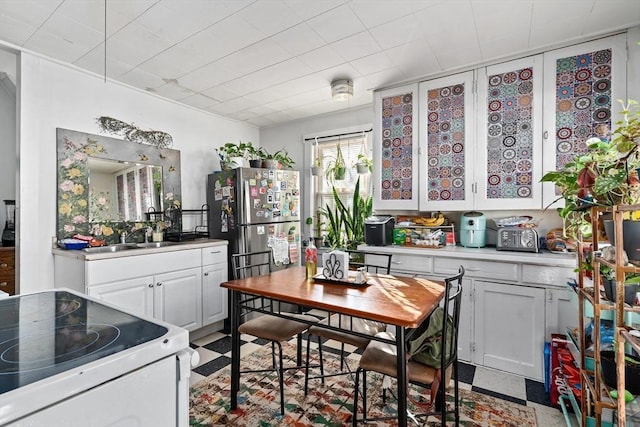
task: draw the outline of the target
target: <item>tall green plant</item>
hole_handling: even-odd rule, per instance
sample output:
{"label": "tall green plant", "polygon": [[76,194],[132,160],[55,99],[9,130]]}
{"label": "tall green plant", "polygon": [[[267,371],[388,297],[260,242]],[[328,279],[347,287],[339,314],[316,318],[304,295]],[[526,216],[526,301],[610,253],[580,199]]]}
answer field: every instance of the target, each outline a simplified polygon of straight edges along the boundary
{"label": "tall green plant", "polygon": [[356,249],[358,245],[364,243],[364,220],[372,214],[372,197],[365,198],[360,195],[360,179],[358,178],[355,187],[351,206],[347,207],[341,200],[334,186],[332,190],[335,204],[334,211],[327,204],[326,208],[321,210],[321,214],[327,217],[328,221],[327,228],[327,238],[329,245],[333,248],[339,248]]}

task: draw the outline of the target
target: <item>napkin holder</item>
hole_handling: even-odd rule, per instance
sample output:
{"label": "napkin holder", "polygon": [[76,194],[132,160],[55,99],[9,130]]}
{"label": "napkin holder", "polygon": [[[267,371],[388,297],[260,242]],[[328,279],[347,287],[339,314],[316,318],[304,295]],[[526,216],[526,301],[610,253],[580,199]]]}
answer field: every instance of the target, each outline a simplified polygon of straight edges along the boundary
{"label": "napkin holder", "polygon": [[322,271],[325,278],[335,280],[347,280],[349,271],[349,254],[346,252],[336,250],[329,252],[323,254],[323,267]]}

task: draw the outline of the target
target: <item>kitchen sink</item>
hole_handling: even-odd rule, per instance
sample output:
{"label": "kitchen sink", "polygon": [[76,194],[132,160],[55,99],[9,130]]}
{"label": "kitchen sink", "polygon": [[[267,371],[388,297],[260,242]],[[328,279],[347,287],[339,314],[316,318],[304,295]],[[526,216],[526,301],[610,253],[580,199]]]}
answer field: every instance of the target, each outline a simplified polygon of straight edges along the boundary
{"label": "kitchen sink", "polygon": [[158,248],[175,245],[179,243],[177,242],[162,241],[160,242],[155,242],[139,243],[135,245],[135,247],[140,248]]}
{"label": "kitchen sink", "polygon": [[138,247],[136,244],[115,244],[111,245],[98,247],[93,247],[82,249],[88,253],[110,253],[122,251],[126,250],[135,249]]}

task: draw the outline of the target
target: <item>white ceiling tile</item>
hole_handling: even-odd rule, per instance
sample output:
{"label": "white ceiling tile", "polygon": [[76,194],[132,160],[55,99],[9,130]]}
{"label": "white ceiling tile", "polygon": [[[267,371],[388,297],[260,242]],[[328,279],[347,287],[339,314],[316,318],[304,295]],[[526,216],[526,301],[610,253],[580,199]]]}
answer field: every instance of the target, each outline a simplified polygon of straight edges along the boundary
{"label": "white ceiling tile", "polygon": [[[104,75],[105,59],[104,46],[101,44],[84,55],[73,63],[74,65],[94,72],[100,75]],[[117,59],[115,55],[111,55],[111,51],[108,50],[106,59],[107,69],[107,76],[111,78],[116,78],[132,69],[132,65],[123,62]]]}
{"label": "white ceiling tile", "polygon": [[318,48],[325,44],[321,37],[305,23],[302,23],[295,26],[273,36],[272,36],[271,40],[278,44],[292,55],[299,55]]}
{"label": "white ceiling tile", "polygon": [[232,60],[231,66],[241,67],[243,75],[256,70],[260,70],[290,59],[292,56],[278,44],[268,38],[238,51],[223,60]]}
{"label": "white ceiling tile", "polygon": [[36,25],[25,23],[17,18],[4,13],[0,12],[0,39],[18,46],[22,46],[28,39],[38,28]]}
{"label": "white ceiling tile", "polygon": [[354,0],[350,2],[350,7],[356,14],[360,20],[368,29],[408,15],[432,5],[444,1],[442,0],[395,0],[392,2],[364,0]]}
{"label": "white ceiling tile", "polygon": [[107,40],[107,49],[111,48],[116,52],[123,62],[125,62],[137,65],[153,57],[158,53],[166,49],[171,46],[171,42],[162,38],[139,25],[132,23],[123,28]]}
{"label": "white ceiling tile", "polygon": [[66,62],[72,63],[80,57],[82,56],[87,47],[79,46],[64,39],[54,34],[41,30],[32,35],[29,39],[23,46],[28,49],[38,52],[43,52],[45,55],[53,57]]}
{"label": "white ceiling tile", "polygon": [[363,83],[367,89],[375,89],[388,86],[406,79],[405,75],[402,72],[399,68],[395,67],[388,69],[384,70],[364,76],[360,79]]}
{"label": "white ceiling tile", "polygon": [[192,90],[198,92],[211,88],[237,77],[237,73],[242,70],[229,69],[225,67],[221,67],[217,62],[215,63],[209,64],[179,78],[180,84],[191,89]]}
{"label": "white ceiling tile", "polygon": [[338,7],[343,4],[348,3],[349,0],[324,0],[320,1],[298,0],[284,0],[284,3],[301,18],[306,20]]}
{"label": "white ceiling tile", "polygon": [[[197,11],[184,8],[180,10],[176,10],[167,7],[162,3],[157,3],[135,21],[136,25],[141,26],[159,37],[172,43],[177,43],[211,25],[205,19],[197,19]],[[167,25],[166,22],[171,22],[171,25]],[[187,9],[191,12],[186,13]]]}
{"label": "white ceiling tile", "polygon": [[298,16],[280,0],[271,0],[266,2],[255,2],[238,12],[238,16],[263,33],[268,36],[276,34],[289,28],[296,25],[301,22],[301,18]]}
{"label": "white ceiling tile", "polygon": [[344,63],[345,61],[339,53],[331,46],[327,45],[306,53],[299,56],[300,60],[314,71],[319,71]]}
{"label": "white ceiling tile", "polygon": [[63,0],[2,0],[0,3],[0,15],[7,15],[27,25],[38,27],[49,18],[52,13],[60,6]]}
{"label": "white ceiling tile", "polygon": [[[105,19],[104,0],[65,0],[55,12],[58,13],[86,26],[92,27],[104,35],[104,25]],[[155,0],[132,0],[127,2],[117,1],[107,1],[107,36],[109,37],[121,29],[143,13],[157,1]]]}
{"label": "white ceiling tile", "polygon": [[214,99],[220,102],[225,102],[232,99],[236,98],[240,96],[240,94],[232,90],[224,85],[219,85],[221,86],[216,86],[203,91],[201,93],[206,96]]}
{"label": "white ceiling tile", "polygon": [[335,51],[339,53],[341,57],[347,61],[351,61],[381,51],[380,47],[378,44],[368,32],[364,31],[363,32],[353,35],[335,42],[330,45]]}
{"label": "white ceiling tile", "polygon": [[609,28],[626,28],[637,24],[640,16],[640,1],[636,0],[596,0],[590,14],[586,19],[585,34],[591,34],[598,33],[606,30]]}
{"label": "white ceiling tile", "polygon": [[175,100],[179,100],[185,98],[194,94],[194,92],[184,87],[174,83],[175,82],[170,82],[158,87],[154,88],[154,93],[161,96],[171,99]]}
{"label": "white ceiling tile", "polygon": [[352,61],[351,60],[351,64],[360,74],[365,75],[373,73],[387,69],[393,67],[393,62],[389,58],[386,52],[380,52]]}
{"label": "white ceiling tile", "polygon": [[324,77],[326,80],[329,87],[330,82],[336,79],[345,79],[345,78],[353,80],[361,76],[360,74],[351,64],[345,63],[319,72],[318,75]]}
{"label": "white ceiling tile", "polygon": [[[252,0],[188,0],[188,4],[185,4],[185,0],[163,0],[157,4],[173,12],[173,16],[185,22],[190,23],[195,28],[206,28],[220,21],[246,7],[251,4]],[[172,21],[163,20],[164,23]]]}
{"label": "white ceiling tile", "polygon": [[388,49],[397,46],[405,44],[412,41],[417,40],[422,38],[422,33],[415,16],[413,15],[409,15],[378,26],[369,30],[372,36],[383,49]]}
{"label": "white ceiling tile", "polygon": [[195,94],[180,99],[180,102],[194,107],[202,109],[206,109],[211,106],[219,103],[219,101],[203,95],[199,93]]}
{"label": "white ceiling tile", "polygon": [[347,37],[365,30],[365,28],[354,13],[347,5],[343,5],[315,17],[307,21],[311,28],[315,31],[328,43]]}
{"label": "white ceiling tile", "polygon": [[[185,67],[185,64],[179,60],[175,55],[168,55],[163,53],[149,59],[136,67],[143,71],[161,76],[161,77],[169,79],[178,79],[193,69]],[[176,53],[175,49],[172,53]]]}
{"label": "white ceiling tile", "polygon": [[128,84],[135,87],[148,89],[149,88],[155,89],[164,86],[166,82],[162,78],[157,75],[150,73],[144,71],[139,69],[134,69],[119,76],[118,80]]}

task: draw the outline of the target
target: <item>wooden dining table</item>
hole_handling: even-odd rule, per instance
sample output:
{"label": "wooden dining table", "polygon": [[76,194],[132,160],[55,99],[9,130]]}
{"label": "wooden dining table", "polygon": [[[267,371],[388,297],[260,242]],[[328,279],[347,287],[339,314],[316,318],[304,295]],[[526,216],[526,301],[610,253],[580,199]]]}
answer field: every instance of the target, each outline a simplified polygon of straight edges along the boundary
{"label": "wooden dining table", "polygon": [[423,278],[367,273],[367,280],[365,285],[334,283],[305,278],[305,267],[293,267],[263,275],[225,282],[220,285],[229,290],[231,298],[230,314],[232,342],[231,381],[231,410],[237,409],[237,397],[240,386],[240,334],[238,330],[241,320],[241,313],[244,308],[262,313],[287,317],[286,313],[276,312],[277,304],[271,304],[256,308],[255,301],[250,305],[245,302],[248,296],[257,296],[276,301],[294,304],[303,307],[309,307],[335,313],[382,322],[395,327],[395,339],[392,343],[397,346],[398,422],[400,426],[407,426],[406,354],[406,343],[412,329],[418,327],[432,312],[438,305],[444,295],[444,283]]}

